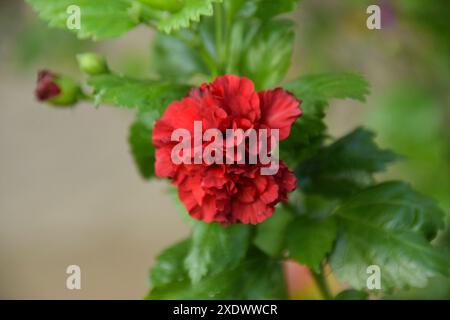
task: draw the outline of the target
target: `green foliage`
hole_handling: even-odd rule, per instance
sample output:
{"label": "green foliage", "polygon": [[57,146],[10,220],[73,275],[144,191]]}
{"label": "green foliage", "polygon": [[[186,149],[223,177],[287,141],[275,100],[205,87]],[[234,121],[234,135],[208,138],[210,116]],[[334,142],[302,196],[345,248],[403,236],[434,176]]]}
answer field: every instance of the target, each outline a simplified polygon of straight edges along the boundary
{"label": "green foliage", "polygon": [[164,35],[158,35],[154,42],[152,58],[154,69],[160,76],[175,82],[186,81],[197,74],[208,74],[208,69],[199,52],[185,42],[175,37]]}
{"label": "green foliage", "polygon": [[213,13],[213,4],[222,2],[222,0],[188,0],[184,6],[178,11],[164,17],[158,21],[157,25],[159,30],[169,33],[176,31],[180,29],[189,27],[192,22],[199,22],[201,16],[211,16]]}
{"label": "green foliage", "polygon": [[154,171],[155,151],[152,142],[152,127],[155,119],[161,116],[164,109],[174,100],[179,99],[185,95],[189,89],[187,86],[167,82],[133,79],[112,74],[101,74],[103,75],[92,76],[88,81],[89,85],[92,86],[96,104],[104,103],[115,106],[127,108],[137,109],[137,114],[136,121],[131,125],[128,139],[133,157],[141,176],[146,179],[153,177]]}
{"label": "green foliage", "polygon": [[246,76],[253,80],[258,90],[271,88],[277,85],[284,77],[290,65],[294,40],[293,25],[290,21],[284,20],[276,20],[262,21],[255,19],[246,19],[244,20],[238,20],[234,22],[229,33],[228,41],[226,50],[227,60],[225,68],[226,72]]}
{"label": "green foliage", "polygon": [[[401,182],[375,183],[374,174],[385,170],[388,164],[398,159],[395,154],[376,145],[373,132],[360,128],[329,143],[324,117],[331,99],[351,99],[363,101],[369,92],[367,81],[359,75],[348,73],[327,73],[301,77],[282,86],[301,100],[302,116],[293,126],[290,137],[281,144],[280,156],[295,170],[300,187],[287,203],[279,206],[272,217],[255,227],[246,225],[223,226],[216,223],[195,222],[191,237],[170,247],[158,256],[150,273],[151,289],[148,299],[278,299],[286,297],[282,265],[282,258],[290,258],[309,267],[320,278],[321,266],[328,261],[339,279],[355,288],[341,292],[335,299],[367,299],[367,293],[354,290],[366,288],[366,267],[377,264],[382,270],[382,290],[388,290],[425,285],[429,277],[449,274],[450,258],[449,252],[429,244],[443,226],[443,213],[432,200],[412,190],[410,186]],[[199,83],[199,79],[230,73],[251,77],[257,89],[269,89],[280,85],[290,66],[294,40],[292,21],[277,19],[279,15],[293,11],[299,0],[194,0],[176,1],[148,0],[27,0],[50,26],[65,28],[68,16],[67,6],[78,5],[81,9],[81,29],[75,31],[80,38],[104,39],[117,36],[144,22],[167,34],[158,34],[153,47],[153,67],[161,80],[134,79],[111,73],[102,57],[95,55],[85,55],[80,58],[81,69],[90,76],[87,81],[93,92],[87,94],[77,94],[77,98],[92,98],[97,105],[101,103],[135,110],[136,118],[129,131],[130,149],[141,175],[147,179],[154,176],[155,151],[151,139],[153,124],[172,101],[181,99],[191,88],[183,83]]]}
{"label": "green foliage", "polygon": [[[284,77],[290,65],[294,39],[294,33],[292,29],[293,24],[289,21],[278,20],[276,21],[270,21],[258,26],[256,30],[252,32],[253,36],[245,42],[248,44],[241,50],[242,54],[242,59],[240,67],[242,75],[249,77],[253,80],[257,89],[267,89],[276,86]],[[247,33],[249,29],[245,28],[241,31]]]}
{"label": "green foliage", "polygon": [[348,289],[343,291],[336,295],[335,300],[365,300],[368,298],[368,294],[365,292],[352,289]]}
{"label": "green foliage", "polygon": [[385,170],[386,166],[397,159],[396,155],[390,151],[381,149],[374,143],[374,133],[362,128],[357,128],[352,132],[341,138],[329,145],[321,148],[309,159],[301,164],[297,170],[297,174],[302,184],[302,190],[308,192],[319,193],[331,196],[347,196],[364,187],[370,185],[373,181],[372,174],[378,172]]}
{"label": "green foliage", "polygon": [[260,252],[254,249],[250,250],[245,257],[238,265],[233,268],[229,268],[217,273],[206,276],[194,284],[191,282],[187,271],[183,269],[183,264],[179,262],[184,262],[189,251],[189,244],[188,240],[166,250],[158,257],[154,266],[151,271],[150,276],[152,284],[152,289],[146,299],[281,299],[286,297],[285,292],[284,278],[280,261],[272,260]]}
{"label": "green foliage", "polygon": [[284,85],[284,88],[292,92],[303,101],[302,107],[306,113],[316,113],[318,108],[323,110],[323,107],[327,106],[328,100],[337,98],[338,99],[345,99],[349,98],[361,101],[365,101],[365,97],[369,92],[369,85],[363,77],[357,74],[349,73],[325,73],[323,74],[309,75],[301,77]]}
{"label": "green foliage", "polygon": [[128,140],[133,157],[136,165],[140,173],[143,178],[148,179],[154,176],[155,149],[152,144],[152,130],[144,123],[140,121],[135,121],[130,127]]}
{"label": "green foliage", "polygon": [[184,274],[184,267],[183,262],[190,245],[190,239],[186,239],[175,244],[165,250],[157,257],[153,267],[152,267],[150,275],[150,282],[153,287],[163,287],[171,284],[176,282],[180,280],[180,276]]}
{"label": "green foliage", "polygon": [[258,18],[262,20],[269,20],[281,14],[291,12],[295,10],[300,0],[279,0],[275,1],[271,0],[228,0],[224,2],[225,6],[230,13],[230,19],[235,19],[236,17],[245,18],[254,17]]}
{"label": "green foliage", "polygon": [[285,13],[291,12],[295,10],[298,4],[299,0],[280,0],[276,1],[270,0],[256,0],[258,7],[256,11],[256,16],[257,16],[263,19],[269,19],[278,15]]}
{"label": "green foliage", "polygon": [[193,283],[199,282],[202,278],[208,274],[216,274],[222,271],[236,267],[246,254],[249,242],[250,230],[248,225],[235,225],[227,227],[222,226],[216,223],[208,223],[199,222],[194,225],[192,236],[192,244],[185,261],[185,266]]}
{"label": "green foliage", "polygon": [[365,288],[367,279],[366,268],[371,265],[379,265],[382,271],[381,281],[383,290],[399,289],[411,286],[418,287],[425,286],[429,277],[440,274],[449,275],[450,257],[449,253],[431,246],[427,240],[432,238],[436,233],[438,229],[443,227],[443,212],[429,199],[413,191],[407,184],[400,182],[387,182],[367,189],[347,199],[334,213],[339,223],[339,234],[335,248],[331,257],[331,267],[340,280],[348,282],[353,288],[360,289]]}
{"label": "green foliage", "polygon": [[74,29],[69,31],[76,32],[79,38],[83,39],[87,38],[102,39],[116,37],[133,28],[140,22],[138,17],[133,13],[133,2],[126,0],[56,0],[27,0],[39,14],[41,18],[49,22],[49,25],[53,27],[66,28],[67,20],[70,15],[67,11],[69,6],[74,5],[80,7],[81,13],[81,20],[80,29]]}
{"label": "green foliage", "polygon": [[93,87],[96,104],[103,103],[125,108],[136,108],[140,110],[153,110],[157,112],[156,117],[160,115],[165,108],[173,101],[182,98],[188,92],[189,87],[183,85],[179,85],[163,81],[143,80],[133,79],[112,74],[104,74],[106,75],[93,76],[88,80],[88,84]]}
{"label": "green foliage", "polygon": [[257,226],[256,230],[256,234],[253,241],[254,245],[264,252],[270,256],[276,257],[281,255],[283,250],[285,247],[285,238],[286,230],[294,218],[293,214],[288,210],[282,206],[279,206],[276,210],[272,217],[261,223]]}
{"label": "green foliage", "polygon": [[325,110],[332,98],[344,99],[349,98],[364,101],[365,97],[369,91],[367,81],[359,75],[350,73],[324,73],[326,74],[309,75],[301,77],[284,85],[285,89],[291,91],[301,102],[302,116],[297,120],[292,129],[292,132],[289,138],[281,143],[280,148],[281,158],[293,167],[297,167],[299,163],[309,158],[316,153],[326,138],[326,126],[323,121],[325,114]]}
{"label": "green foliage", "polygon": [[331,252],[334,242],[336,238],[337,230],[336,222],[333,216],[320,219],[313,219],[309,217],[301,216],[297,216],[292,224],[290,224],[286,232],[287,238],[287,247],[290,257],[300,263],[308,266],[316,273],[320,273],[320,267],[327,254]]}

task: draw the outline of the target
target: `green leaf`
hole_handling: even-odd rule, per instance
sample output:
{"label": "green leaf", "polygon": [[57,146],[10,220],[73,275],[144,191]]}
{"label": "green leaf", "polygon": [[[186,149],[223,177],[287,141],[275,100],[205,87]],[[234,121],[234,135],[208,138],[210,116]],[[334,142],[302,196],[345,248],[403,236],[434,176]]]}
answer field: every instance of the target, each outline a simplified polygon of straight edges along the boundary
{"label": "green leaf", "polygon": [[325,74],[309,75],[301,77],[284,85],[284,88],[294,93],[298,98],[302,100],[302,108],[305,113],[315,113],[319,110],[323,110],[327,106],[330,99],[345,99],[349,98],[361,101],[365,101],[366,96],[369,92],[369,84],[363,77],[357,74],[349,73],[323,73]]}
{"label": "green leaf", "polygon": [[185,261],[185,265],[191,279],[194,283],[198,282],[209,273],[215,274],[220,272],[237,266],[244,257],[248,248],[250,237],[250,226],[238,224],[226,227],[216,223],[208,223],[199,222],[195,224],[193,231],[191,247],[188,255]]}
{"label": "green leaf", "polygon": [[189,46],[184,42],[174,37],[165,35],[159,35],[154,42],[152,61],[155,69],[162,78],[166,78],[176,82],[189,80],[193,76],[197,74],[208,74],[208,69],[202,60],[198,52]]}
{"label": "green leaf", "polygon": [[360,189],[369,185],[373,182],[372,174],[378,172],[385,170],[386,166],[399,158],[393,152],[381,149],[374,143],[374,133],[363,128],[357,128],[352,132],[334,142],[330,145],[322,148],[313,156],[302,164],[297,171],[298,176],[303,189],[309,192],[318,193],[334,196],[346,196],[351,194]]}
{"label": "green leaf", "polygon": [[[308,75],[283,85],[285,89],[292,92],[296,97],[302,101],[301,106],[303,113],[301,117],[293,125],[291,134],[287,140],[281,142],[280,149],[280,155],[291,167],[297,167],[299,163],[309,158],[316,153],[325,140],[326,136],[326,127],[323,120],[325,115],[325,110],[329,103],[329,100],[335,98],[350,98],[362,101],[364,100],[369,91],[367,81],[359,75],[348,73],[326,73],[328,74]],[[346,188],[338,188],[342,190],[346,190]]]}
{"label": "green leaf", "polygon": [[290,12],[295,11],[298,5],[299,0],[279,0],[275,1],[271,0],[258,0],[258,7],[255,15],[260,18],[265,19],[269,19],[276,16],[281,14]]}
{"label": "green leaf", "polygon": [[261,223],[256,226],[256,234],[253,241],[254,245],[262,251],[267,254],[275,257],[281,255],[285,242],[286,230],[288,226],[294,218],[292,213],[291,213],[282,206],[279,206],[276,210],[272,217]]}
{"label": "green leaf", "polygon": [[401,182],[387,182],[367,189],[351,197],[336,209],[335,214],[339,222],[339,234],[334,251],[330,258],[332,269],[340,280],[347,282],[354,288],[359,289],[365,288],[368,275],[366,271],[369,265],[378,265],[381,270],[381,280],[382,290],[401,289],[411,286],[416,287],[424,287],[429,277],[441,274],[445,276],[449,274],[450,254],[447,250],[432,247],[426,239],[431,239],[443,225],[444,214],[433,201],[411,189],[409,185]]}
{"label": "green leaf", "polygon": [[302,162],[316,154],[322,145],[326,137],[326,126],[322,117],[308,114],[304,114],[292,125],[290,136],[285,140],[280,142],[279,153],[280,151],[280,158],[288,164],[292,168],[296,168]]}
{"label": "green leaf", "polygon": [[367,300],[368,296],[369,295],[365,292],[352,289],[348,289],[343,291],[336,295],[335,300]]}
{"label": "green leaf", "polygon": [[[257,30],[253,37],[249,42],[247,47],[242,51],[243,57],[241,64],[242,75],[246,76],[253,80],[257,89],[267,89],[272,88],[277,85],[284,77],[290,66],[294,40],[294,36],[293,25],[291,21],[283,20],[269,21],[261,25]],[[243,32],[248,32],[247,27]]]}
{"label": "green leaf", "polygon": [[[245,258],[239,265],[234,268],[224,270],[219,273],[206,276],[202,278],[199,282],[192,284],[187,273],[180,269],[179,261],[183,260],[183,253],[172,260],[168,259],[164,259],[164,266],[162,274],[164,280],[169,279],[172,281],[162,281],[161,285],[154,285],[146,299],[242,299],[246,300],[250,299],[254,300],[267,299],[282,299],[286,298],[286,291],[282,265],[281,261],[271,259],[256,250],[251,250]],[[152,269],[158,271],[163,268],[157,266]],[[184,248],[184,254],[187,254],[187,248]]]}
{"label": "green leaf", "polygon": [[230,16],[230,19],[233,20],[237,17],[247,19],[253,17],[263,20],[269,20],[281,14],[291,12],[296,10],[299,0],[276,0],[278,1],[270,0],[228,0],[223,3],[226,9]]}
{"label": "green leaf", "polygon": [[137,167],[140,173],[143,178],[148,179],[154,176],[155,151],[154,147],[152,143],[152,130],[148,126],[143,123],[139,121],[135,121],[130,127],[129,138],[129,143],[134,160]]}
{"label": "green leaf", "polygon": [[[41,18],[49,22],[49,26],[63,28],[76,33],[80,39],[91,38],[95,40],[115,37],[133,28],[139,24],[139,16],[136,15],[132,1],[126,0],[26,0],[39,14]],[[73,5],[80,7],[80,29],[67,29],[67,21],[71,14],[67,12],[68,8]]]}
{"label": "green leaf", "polygon": [[417,232],[429,239],[434,238],[438,230],[444,228],[443,218],[445,214],[436,204],[433,200],[413,190],[407,183],[396,181],[389,181],[366,189],[350,198],[340,206],[336,214],[345,218],[360,217],[362,212],[364,212],[364,218],[370,221],[371,223],[386,229],[405,230]]}
{"label": "green leaf", "polygon": [[93,87],[95,99],[97,103],[104,103],[126,108],[135,108],[148,112],[152,111],[156,112],[155,116],[158,117],[167,106],[173,101],[182,98],[189,90],[188,86],[159,81],[149,80],[141,80],[110,74],[94,76],[89,79],[88,84]]}
{"label": "green leaf", "polygon": [[306,265],[316,272],[320,272],[320,267],[327,254],[330,253],[337,234],[336,222],[333,217],[329,217],[321,219],[314,219],[304,216],[298,216],[290,225],[287,231],[287,247],[290,257],[302,264]]}
{"label": "green leaf", "polygon": [[150,280],[151,284],[155,287],[159,287],[170,284],[176,282],[183,277],[184,272],[184,268],[183,261],[190,244],[190,239],[186,239],[175,244],[170,247],[160,254],[156,259],[154,265],[151,269],[150,274]]}
{"label": "green leaf", "polygon": [[180,29],[189,27],[192,22],[199,22],[201,16],[213,16],[213,2],[219,3],[223,0],[186,0],[186,2],[182,9],[176,12],[170,14],[163,18],[157,22],[157,27],[162,31],[169,33]]}

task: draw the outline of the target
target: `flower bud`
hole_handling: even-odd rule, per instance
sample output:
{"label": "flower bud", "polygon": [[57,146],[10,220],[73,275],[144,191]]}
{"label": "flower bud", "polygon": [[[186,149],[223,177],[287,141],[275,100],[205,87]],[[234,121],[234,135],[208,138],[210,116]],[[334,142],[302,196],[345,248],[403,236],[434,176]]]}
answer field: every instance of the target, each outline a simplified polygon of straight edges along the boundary
{"label": "flower bud", "polygon": [[94,53],[85,53],[77,55],[77,58],[80,69],[84,72],[89,75],[95,75],[107,73],[109,72],[109,67],[108,69],[107,63],[104,57],[98,54]]}
{"label": "flower bud", "polygon": [[175,12],[179,11],[183,8],[185,4],[185,0],[140,0],[140,2],[148,5],[153,8],[157,9],[171,12]]}
{"label": "flower bud", "polygon": [[81,95],[81,90],[79,86],[75,81],[70,78],[63,76],[61,76],[46,70],[38,72],[37,86],[35,92],[36,98],[40,101],[45,101],[53,105],[58,106],[69,106],[75,104],[78,100]]}

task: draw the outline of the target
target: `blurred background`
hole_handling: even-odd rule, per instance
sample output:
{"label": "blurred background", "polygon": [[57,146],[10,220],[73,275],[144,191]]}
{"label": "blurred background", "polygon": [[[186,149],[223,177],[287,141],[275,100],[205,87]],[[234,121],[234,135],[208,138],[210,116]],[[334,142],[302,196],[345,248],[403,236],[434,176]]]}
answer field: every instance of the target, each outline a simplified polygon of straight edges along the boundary
{"label": "blurred background", "polygon": [[[127,139],[128,127],[134,117],[131,111],[82,104],[71,110],[55,110],[36,102],[33,95],[37,70],[47,68],[79,78],[74,54],[90,50],[105,53],[113,69],[131,76],[149,76],[155,63],[151,53],[152,30],[140,27],[120,38],[99,43],[77,40],[72,34],[59,30],[49,29],[23,1],[0,0],[0,298],[59,299],[141,299],[148,289],[147,274],[155,255],[165,247],[188,234],[188,224],[177,209],[165,181],[146,182],[139,177],[128,149]],[[450,211],[450,2],[446,0],[425,1],[421,0],[342,0],[303,0],[294,18],[297,28],[297,43],[293,58],[293,66],[287,78],[291,79],[301,74],[338,71],[354,71],[362,73],[371,83],[372,90],[367,103],[335,102],[329,110],[327,122],[333,135],[339,136],[362,124],[375,130],[379,144],[403,155],[405,159],[379,178],[394,177],[409,181],[419,190],[435,198],[446,211]],[[425,288],[396,293],[388,298],[431,298],[450,299],[450,280],[436,278]],[[299,266],[290,266],[290,288],[292,298],[318,298],[317,292],[308,276],[303,274]],[[82,273],[82,290],[66,290],[66,267],[72,264],[80,265]],[[368,30],[366,26],[368,4],[379,4],[382,9],[382,30]],[[440,235],[436,241],[450,245],[449,232]]]}

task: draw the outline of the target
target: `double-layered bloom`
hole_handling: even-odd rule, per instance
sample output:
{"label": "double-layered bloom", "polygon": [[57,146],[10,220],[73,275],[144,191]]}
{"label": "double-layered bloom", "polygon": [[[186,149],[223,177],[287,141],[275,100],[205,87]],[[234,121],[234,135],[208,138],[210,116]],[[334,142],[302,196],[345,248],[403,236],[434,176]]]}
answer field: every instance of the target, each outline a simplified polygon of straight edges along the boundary
{"label": "double-layered bloom", "polygon": [[[273,214],[276,204],[287,199],[287,194],[296,188],[296,178],[281,160],[277,172],[273,175],[262,175],[260,169],[268,164],[259,163],[247,164],[226,162],[209,164],[205,163],[197,164],[193,161],[189,163],[173,162],[172,151],[177,142],[170,139],[174,130],[182,128],[194,135],[194,122],[202,121],[202,130],[217,129],[223,133],[228,129],[257,130],[264,129],[269,130],[278,129],[280,141],[289,136],[292,125],[301,114],[300,103],[292,94],[280,88],[258,92],[255,91],[252,81],[246,78],[230,75],[217,78],[212,84],[204,84],[199,88],[194,88],[183,100],[173,102],[155,124],[153,132],[153,143],[156,148],[156,175],[169,178],[178,189],[179,197],[192,217],[207,222],[217,221],[226,224],[238,223],[255,224],[262,222]],[[203,142],[206,146],[212,142]]]}

